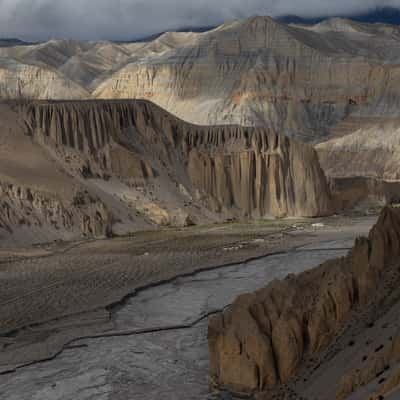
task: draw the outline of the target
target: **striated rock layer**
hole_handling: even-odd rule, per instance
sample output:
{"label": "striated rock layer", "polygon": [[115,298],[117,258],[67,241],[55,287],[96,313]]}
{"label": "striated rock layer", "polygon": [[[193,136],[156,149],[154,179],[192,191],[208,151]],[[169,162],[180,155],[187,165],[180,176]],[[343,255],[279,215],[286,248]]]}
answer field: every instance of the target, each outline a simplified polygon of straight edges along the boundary
{"label": "striated rock layer", "polygon": [[331,212],[329,189],[314,150],[310,147],[279,135],[270,129],[244,128],[234,126],[214,127],[203,127],[191,125],[177,119],[152,104],[142,101],[131,102],[123,101],[71,102],[13,104],[25,123],[26,131],[35,141],[56,149],[70,166],[77,165],[80,172],[87,177],[100,177],[115,176],[127,182],[146,182],[167,173],[176,186],[183,185],[189,197],[205,205],[214,212],[231,212],[250,217],[275,216],[310,216],[325,215]]}
{"label": "striated rock layer", "polygon": [[[361,238],[357,240],[351,252],[346,257],[326,262],[317,268],[303,273],[297,276],[290,275],[284,281],[276,281],[255,293],[241,296],[227,309],[221,314],[209,319],[209,330],[210,375],[217,385],[235,392],[248,393],[259,392],[280,384],[286,383],[297,373],[305,358],[318,353],[327,348],[335,339],[344,323],[350,319],[355,308],[365,307],[372,302],[379,303],[387,293],[379,289],[382,282],[389,277],[389,281],[398,280],[398,261],[400,254],[400,210],[385,208],[367,238]],[[372,365],[361,380],[362,373],[358,370],[344,378],[339,386],[338,399],[344,399],[358,386],[368,382],[368,375],[374,374]],[[398,362],[400,355],[397,341],[393,341],[379,361],[370,360],[369,363],[384,363],[393,358],[393,362]]]}

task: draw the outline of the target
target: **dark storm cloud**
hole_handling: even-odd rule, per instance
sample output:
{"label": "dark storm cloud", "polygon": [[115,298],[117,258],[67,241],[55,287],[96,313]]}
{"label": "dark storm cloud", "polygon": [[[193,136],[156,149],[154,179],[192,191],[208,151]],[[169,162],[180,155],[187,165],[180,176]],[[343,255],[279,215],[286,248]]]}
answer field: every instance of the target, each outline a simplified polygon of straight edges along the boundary
{"label": "dark storm cloud", "polygon": [[91,39],[115,39],[132,38],[179,27],[212,25],[227,20],[238,18],[242,19],[254,15],[271,15],[294,14],[305,17],[313,17],[323,15],[349,14],[367,11],[375,7],[389,6],[400,7],[400,0],[0,0],[0,37],[21,37],[25,39],[42,39],[50,37],[61,37]]}

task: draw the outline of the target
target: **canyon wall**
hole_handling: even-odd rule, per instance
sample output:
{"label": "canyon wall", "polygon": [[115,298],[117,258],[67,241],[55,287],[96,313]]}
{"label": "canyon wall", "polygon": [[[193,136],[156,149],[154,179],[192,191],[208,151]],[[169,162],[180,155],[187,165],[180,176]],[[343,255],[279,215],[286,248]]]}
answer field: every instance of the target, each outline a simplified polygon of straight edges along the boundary
{"label": "canyon wall", "polygon": [[309,146],[279,135],[271,129],[249,128],[234,126],[202,127],[183,122],[157,106],[147,101],[14,101],[0,103],[0,172],[1,236],[17,230],[21,227],[45,230],[46,225],[50,229],[45,236],[66,239],[71,238],[68,232],[88,237],[116,233],[127,233],[139,229],[150,229],[159,226],[185,226],[189,224],[218,222],[234,218],[252,218],[298,216],[312,217],[331,214],[333,210],[329,188],[315,151]]}
{"label": "canyon wall", "polygon": [[287,216],[292,215],[305,216],[326,215],[332,212],[329,190],[315,153],[312,148],[277,134],[270,129],[227,127],[190,133],[186,139],[187,145],[185,152],[189,161],[189,175],[194,186],[210,198],[211,206],[217,209],[235,207],[249,216]]}
{"label": "canyon wall", "polygon": [[[149,42],[137,43],[83,42],[67,40],[52,40],[34,45],[0,48],[0,99],[86,99],[147,99],[188,122],[203,125],[233,125],[264,127],[302,142],[315,144],[322,143],[317,149],[322,167],[327,176],[335,178],[364,177],[387,181],[398,180],[399,161],[396,150],[399,124],[397,113],[400,103],[399,81],[400,31],[396,26],[357,23],[349,20],[334,18],[315,25],[298,25],[282,23],[267,17],[253,17],[243,21],[233,21],[206,32],[168,32]],[[115,154],[114,168],[120,161],[119,149]],[[125,174],[132,164],[122,162]],[[97,146],[96,142],[87,142],[86,147]],[[112,161],[106,150],[107,163]]]}
{"label": "canyon wall", "polygon": [[[367,238],[357,239],[353,248],[346,257],[326,262],[319,267],[296,276],[290,275],[285,280],[272,282],[267,287],[252,294],[242,295],[222,313],[210,319],[208,332],[210,361],[210,376],[217,386],[239,393],[250,393],[259,392],[278,385],[287,383],[298,371],[306,357],[317,354],[334,342],[340,330],[356,308],[362,308],[371,303],[378,304],[388,293],[384,289],[388,282],[395,286],[399,279],[398,266],[398,258],[400,254],[400,213],[398,209],[385,208]],[[356,371],[340,384],[339,392],[352,393],[351,385],[357,386]],[[397,348],[393,358],[400,356]]]}
{"label": "canyon wall", "polygon": [[329,189],[315,152],[311,147],[281,136],[269,129],[243,128],[235,126],[213,127],[201,127],[185,123],[173,117],[160,108],[143,101],[128,102],[124,101],[98,101],[94,102],[17,103],[13,105],[25,123],[27,134],[36,141],[55,148],[69,167],[75,167],[86,178],[95,177],[115,176],[126,182],[138,181],[145,182],[159,177],[172,180],[176,186],[184,185],[191,197],[214,212],[234,213],[243,217],[286,216],[309,216],[326,215],[332,212]]}

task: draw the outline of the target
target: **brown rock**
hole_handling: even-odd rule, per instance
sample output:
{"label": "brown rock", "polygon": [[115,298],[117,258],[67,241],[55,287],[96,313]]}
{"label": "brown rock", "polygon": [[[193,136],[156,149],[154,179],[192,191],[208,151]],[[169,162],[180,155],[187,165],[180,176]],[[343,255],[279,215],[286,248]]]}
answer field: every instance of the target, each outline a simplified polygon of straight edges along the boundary
{"label": "brown rock", "polygon": [[[214,323],[210,321],[210,330],[213,344],[223,342],[225,336],[235,337],[235,349],[257,348],[258,352],[246,352],[245,362],[237,357],[225,363],[221,363],[220,347],[214,345],[210,345],[210,373],[215,383],[235,391],[238,387],[247,393],[256,391],[254,372],[254,364],[263,366],[263,375],[277,377],[276,381],[259,380],[258,390],[263,390],[279,382],[284,384],[296,373],[305,355],[316,353],[330,345],[344,322],[348,320],[355,305],[379,300],[380,293],[377,289],[383,274],[390,273],[400,254],[400,210],[385,208],[375,226],[371,231],[368,239],[362,238],[357,240],[352,251],[346,257],[326,262],[319,267],[296,276],[290,276],[283,281],[276,281],[252,295],[241,296],[220,316],[214,320],[220,322],[217,329],[213,329]],[[337,397],[341,400],[356,387],[365,383],[392,358],[398,359],[398,341],[394,340],[392,344],[383,352],[384,356],[377,356],[368,369],[343,378]],[[268,346],[264,356],[268,356],[268,363],[261,364],[260,342],[265,343],[268,338],[267,343],[271,343],[273,358],[269,357],[270,351]],[[252,379],[247,383],[243,377],[251,373],[243,370],[251,366]],[[229,359],[229,348],[224,346],[224,357]],[[241,371],[240,377],[232,374],[238,367]]]}
{"label": "brown rock", "polygon": [[[393,339],[393,340],[386,344],[382,350],[370,356],[365,366],[359,369],[346,373],[341,379],[338,385],[336,397],[337,400],[344,400],[355,391],[359,388],[366,385],[375,379],[392,365],[396,365],[400,359],[400,334],[398,333]],[[383,396],[392,390],[400,384],[400,373],[396,369],[374,395],[370,397],[370,400],[379,400],[379,396]]]}
{"label": "brown rock", "polygon": [[[192,125],[179,120],[153,104],[144,101],[11,101],[0,104],[0,182],[43,195],[60,205],[53,213],[55,223],[66,232],[55,236],[69,239],[78,235],[96,236],[110,230],[109,225],[117,225],[116,232],[129,233],[137,229],[148,229],[154,226],[186,226],[191,224],[217,222],[231,218],[252,218],[292,216],[320,216],[333,212],[328,185],[313,147],[280,136],[272,129],[248,128],[233,126],[205,127]],[[5,216],[3,223],[8,229],[17,223],[27,228],[34,218],[27,218],[29,202],[23,201],[21,218]],[[7,215],[21,212],[4,195],[1,201]],[[87,213],[74,198],[74,193],[87,193]],[[69,207],[83,218],[71,218],[66,211]],[[41,218],[43,225],[52,224],[51,218]],[[44,228],[45,240],[52,236],[51,232]],[[34,209],[44,208],[37,204]]]}
{"label": "brown rock", "polygon": [[310,147],[281,136],[270,129],[231,127],[203,127],[191,125],[177,119],[150,103],[139,101],[134,102],[118,101],[91,102],[39,102],[27,104],[21,103],[16,105],[27,127],[27,133],[40,142],[49,143],[60,151],[64,148],[70,148],[84,156],[86,167],[92,175],[113,174],[125,179],[152,179],[159,173],[161,166],[153,159],[157,154],[163,165],[170,167],[177,176],[186,170],[186,176],[181,180],[192,182],[191,194],[194,198],[196,190],[200,191],[208,206],[216,212],[238,210],[244,216],[257,217],[269,215],[278,216],[307,216],[326,215],[332,212],[328,186],[314,150]]}

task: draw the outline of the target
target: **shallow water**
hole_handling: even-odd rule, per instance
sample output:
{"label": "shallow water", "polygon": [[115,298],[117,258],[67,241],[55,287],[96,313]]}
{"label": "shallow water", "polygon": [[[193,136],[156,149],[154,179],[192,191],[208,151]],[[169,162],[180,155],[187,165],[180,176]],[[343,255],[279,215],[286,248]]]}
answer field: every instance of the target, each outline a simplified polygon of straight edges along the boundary
{"label": "shallow water", "polygon": [[[11,375],[0,376],[0,400],[162,400],[230,398],[226,395],[212,395],[208,391],[207,317],[191,327],[129,336],[82,340],[73,344],[82,347],[66,350],[54,360],[24,368]],[[292,272],[297,273],[316,266],[326,260],[345,254],[343,247],[351,247],[353,240],[323,243],[245,263],[196,274],[190,277],[178,278],[172,282],[141,291],[113,315],[117,330],[168,328],[178,325],[189,325],[211,312],[223,308],[231,303],[237,295],[263,287],[273,279],[282,278]]]}

